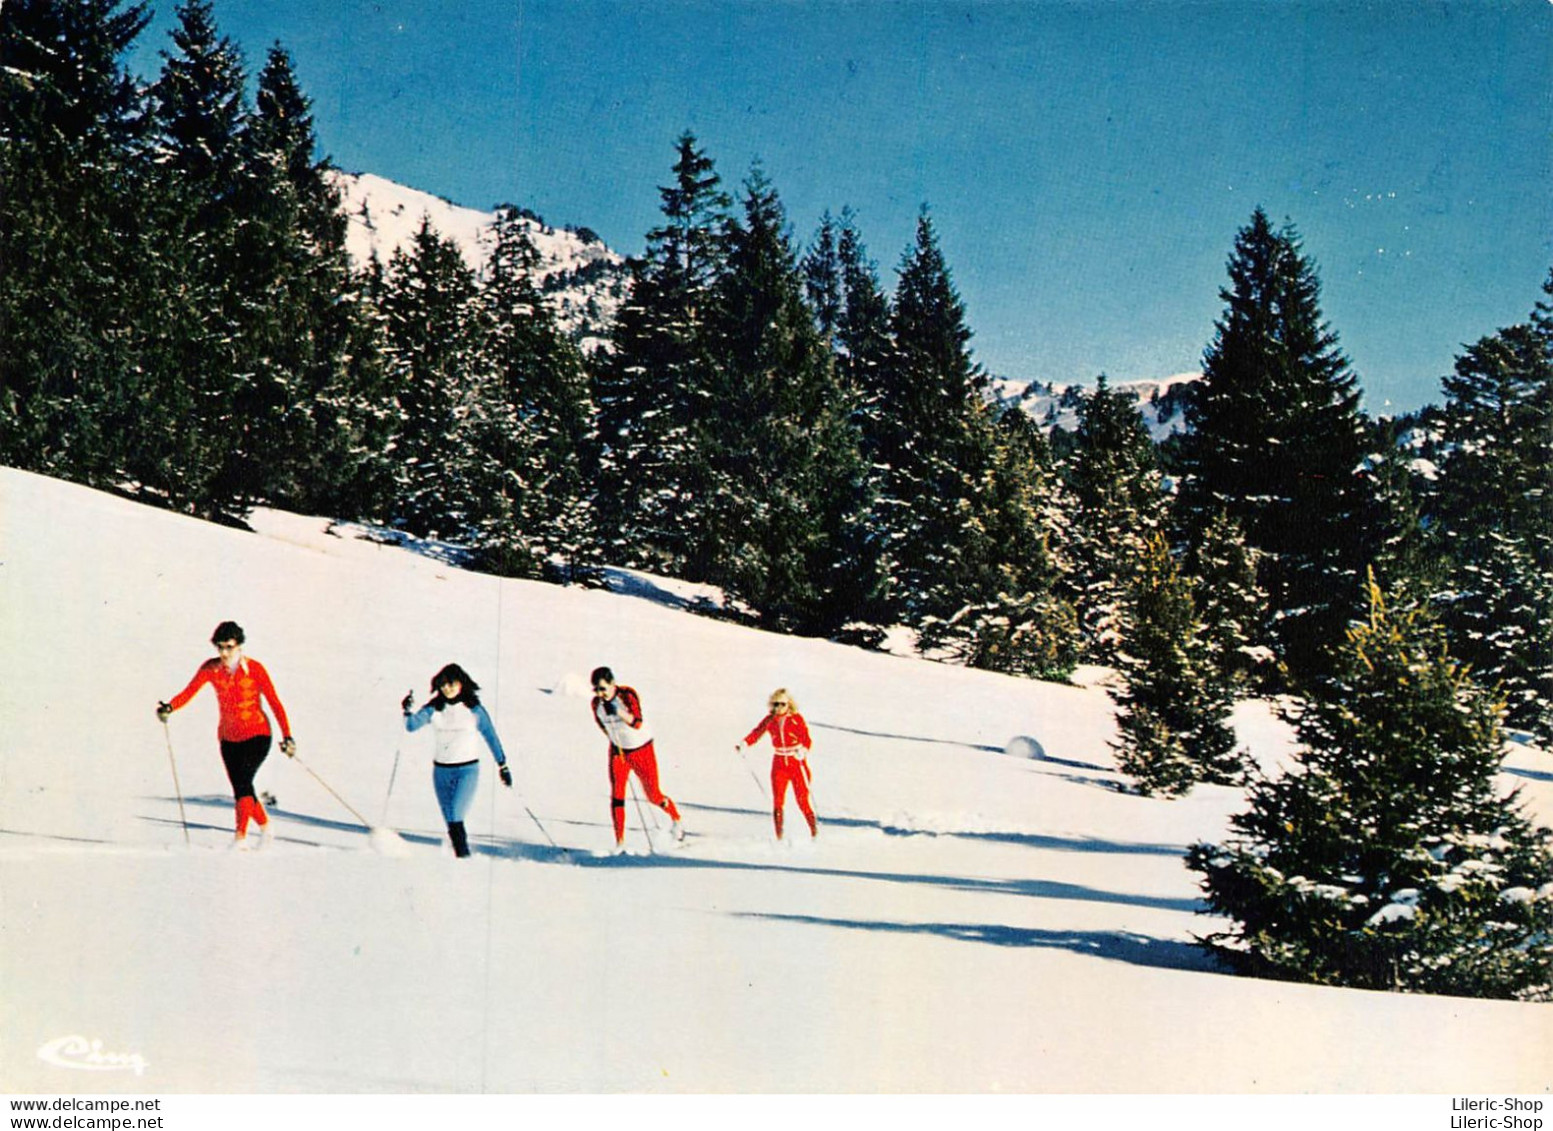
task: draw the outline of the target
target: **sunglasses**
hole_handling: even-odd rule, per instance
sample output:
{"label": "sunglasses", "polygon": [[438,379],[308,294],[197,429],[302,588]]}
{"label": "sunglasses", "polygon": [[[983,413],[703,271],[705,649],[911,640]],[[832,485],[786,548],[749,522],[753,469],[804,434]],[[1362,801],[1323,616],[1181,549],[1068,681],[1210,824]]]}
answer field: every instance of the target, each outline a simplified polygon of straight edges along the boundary
{"label": "sunglasses", "polygon": [[595,685],[592,690],[597,694],[601,694],[607,692],[610,688],[606,685]]}
{"label": "sunglasses", "polygon": [[784,700],[772,700],[770,706],[774,708],[779,707],[786,707],[790,705],[788,701]]}

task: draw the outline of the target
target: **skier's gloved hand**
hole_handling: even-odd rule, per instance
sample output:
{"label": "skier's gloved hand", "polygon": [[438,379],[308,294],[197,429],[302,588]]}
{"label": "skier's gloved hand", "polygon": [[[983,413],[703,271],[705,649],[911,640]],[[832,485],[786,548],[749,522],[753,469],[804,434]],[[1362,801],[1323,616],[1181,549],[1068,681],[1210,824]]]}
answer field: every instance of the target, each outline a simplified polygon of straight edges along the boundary
{"label": "skier's gloved hand", "polygon": [[403,714],[408,715],[412,713],[414,701],[414,694],[412,690],[402,699],[401,706]]}
{"label": "skier's gloved hand", "polygon": [[286,756],[291,757],[295,756],[296,745],[294,740],[290,735],[281,740],[280,749]]}
{"label": "skier's gloved hand", "polygon": [[511,788],[513,784],[512,774],[510,768],[506,763],[499,767],[499,776],[504,786]]}
{"label": "skier's gloved hand", "polygon": [[163,701],[158,703],[156,710],[156,714],[159,721],[165,723],[173,712],[171,707],[167,702]]}
{"label": "skier's gloved hand", "polygon": [[618,714],[616,702],[612,699],[602,701],[606,713],[612,716]]}

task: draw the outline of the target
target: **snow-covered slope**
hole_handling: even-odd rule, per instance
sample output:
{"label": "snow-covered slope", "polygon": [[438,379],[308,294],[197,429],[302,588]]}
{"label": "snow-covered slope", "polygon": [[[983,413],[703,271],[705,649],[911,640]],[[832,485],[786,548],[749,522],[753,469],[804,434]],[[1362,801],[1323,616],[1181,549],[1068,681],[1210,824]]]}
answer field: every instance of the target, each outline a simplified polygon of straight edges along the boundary
{"label": "snow-covered slope", "polygon": [[[495,213],[455,205],[444,199],[371,174],[332,173],[348,220],[347,249],[356,265],[366,264],[374,255],[386,265],[395,250],[408,249],[424,220],[459,248],[467,264],[478,272],[484,269],[494,244]],[[596,334],[610,323],[624,293],[625,259],[585,229],[555,229],[527,215],[524,219],[540,259],[539,277],[548,286],[547,294],[564,327]]]}
{"label": "snow-covered slope", "polygon": [[[1546,1006],[1357,992],[1240,979],[1217,971],[1189,942],[1210,927],[1179,853],[1193,839],[1218,837],[1242,798],[1213,787],[1173,803],[1119,793],[1103,690],[1042,684],[753,631],[665,607],[645,578],[627,595],[495,580],[284,513],[256,515],[257,534],[216,527],[32,475],[0,469],[0,1089],[12,1092],[1394,1092],[1522,1093],[1546,1090],[1553,1056],[1553,1011]],[[161,728],[152,707],[184,685],[221,619],[236,618],[275,679],[299,740],[299,761],[272,754],[258,781],[276,794],[277,842],[258,853],[228,852],[230,797],[216,752],[214,703],[208,692]],[[487,763],[472,819],[476,857],[458,862],[444,852],[424,735],[402,735],[397,702],[450,659],[473,672],[515,763],[518,789],[503,791]],[[602,662],[639,690],[658,735],[664,787],[681,805],[691,837],[679,851],[629,806],[631,857],[610,858],[604,741],[588,717],[586,674]],[[742,761],[733,750],[778,685],[795,694],[816,736],[812,773],[822,832],[816,844],[773,844],[765,791],[766,747]],[[1506,769],[1544,819],[1553,811],[1553,777],[1546,755],[1518,748]],[[1239,713],[1241,735],[1265,759],[1288,749],[1285,730],[1253,703]],[[378,853],[348,805],[406,838],[403,857]],[[121,1071],[72,1070],[91,1049],[123,1059]],[[170,740],[192,831],[185,848],[169,756]],[[1016,735],[1037,739],[1041,757],[1004,754]]]}
{"label": "snow-covered slope", "polygon": [[[1046,430],[1059,426],[1070,432],[1076,428],[1081,397],[1094,390],[1092,386],[1046,382],[1027,382],[999,377],[992,382],[992,395],[1001,403],[1019,406]],[[1153,439],[1159,441],[1184,429],[1180,398],[1187,384],[1201,379],[1201,373],[1184,373],[1157,380],[1141,380],[1112,383],[1111,389],[1131,395],[1137,402]]]}

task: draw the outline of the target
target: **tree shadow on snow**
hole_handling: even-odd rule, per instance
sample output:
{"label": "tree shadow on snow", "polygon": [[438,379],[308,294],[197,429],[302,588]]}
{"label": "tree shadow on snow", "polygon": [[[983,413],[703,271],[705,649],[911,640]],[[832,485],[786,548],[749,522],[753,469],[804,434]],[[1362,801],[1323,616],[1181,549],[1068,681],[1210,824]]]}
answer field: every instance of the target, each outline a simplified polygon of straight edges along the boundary
{"label": "tree shadow on snow", "polygon": [[734,917],[836,928],[910,934],[924,934],[964,941],[986,943],[1000,946],[1057,949],[1153,968],[1228,974],[1224,966],[1194,944],[1171,940],[1164,940],[1130,932],[1056,930],[1018,927],[996,924],[913,923],[841,919],[776,913],[738,912]]}
{"label": "tree shadow on snow", "polygon": [[808,723],[812,729],[827,730],[854,735],[891,741],[905,741],[928,744],[948,745],[966,749],[995,753],[1003,753],[1002,747],[950,739],[898,734],[868,730],[823,722],[816,721]]}
{"label": "tree shadow on snow", "polygon": [[50,833],[12,829],[0,828],[0,837],[16,837],[28,840],[37,840],[56,841],[74,844],[99,845],[109,845],[115,842],[100,838],[92,838]]}
{"label": "tree shadow on snow", "polygon": [[1128,855],[1151,855],[1181,857],[1186,855],[1186,846],[1152,843],[1119,842],[1090,838],[1070,838],[1031,834],[1009,833],[955,832],[947,834],[959,838],[1011,844],[1034,848],[1062,851]]}
{"label": "tree shadow on snow", "polygon": [[1553,773],[1536,770],[1511,767],[1502,767],[1501,772],[1530,780],[1544,782],[1553,782]]}
{"label": "tree shadow on snow", "polygon": [[[1181,845],[1111,841],[1092,838],[1073,838],[1011,832],[980,832],[953,830],[911,829],[877,820],[821,815],[821,826],[875,830],[892,837],[924,836],[953,838],[1011,844],[1031,848],[1103,854],[1135,855],[1184,856],[1187,848]],[[714,806],[687,802],[680,805],[683,810],[769,818],[769,811],[723,806]]]}
{"label": "tree shadow on snow", "polygon": [[[812,728],[892,741],[904,741],[955,746],[963,749],[1002,754],[1006,751],[1001,747],[958,740],[899,734],[867,730],[822,722],[810,722]],[[1062,766],[1074,769],[1106,773],[1115,773],[1113,768],[1093,763],[1055,757],[1043,753],[1034,757],[1021,760]]]}
{"label": "tree shadow on snow", "polygon": [[774,862],[770,863],[703,858],[669,850],[642,856],[588,858],[577,861],[583,865],[630,866],[764,872],[915,885],[952,890],[1030,898],[1110,903],[1148,909],[1195,913],[1206,910],[1201,900],[1114,892],[1070,883],[1029,878],[991,879],[936,874],[875,872]]}

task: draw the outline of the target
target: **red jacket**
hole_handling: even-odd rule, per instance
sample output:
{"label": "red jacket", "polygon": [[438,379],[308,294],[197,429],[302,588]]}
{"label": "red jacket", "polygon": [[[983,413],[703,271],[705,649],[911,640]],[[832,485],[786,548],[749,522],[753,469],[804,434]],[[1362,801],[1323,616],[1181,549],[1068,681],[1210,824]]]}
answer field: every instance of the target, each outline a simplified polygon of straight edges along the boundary
{"label": "red jacket", "polygon": [[202,664],[186,688],[170,701],[169,706],[174,710],[182,708],[207,683],[214,687],[218,699],[220,718],[217,735],[221,740],[236,742],[271,733],[270,723],[261,706],[261,696],[268,701],[279,723],[283,737],[290,737],[289,721],[266,670],[257,660],[243,656],[234,670],[229,671],[217,657]]}
{"label": "red jacket", "polygon": [[800,748],[804,751],[812,749],[812,743],[806,723],[802,715],[791,711],[779,716],[770,712],[743,741],[746,746],[754,745],[762,735],[769,732],[776,754],[803,758]]}

